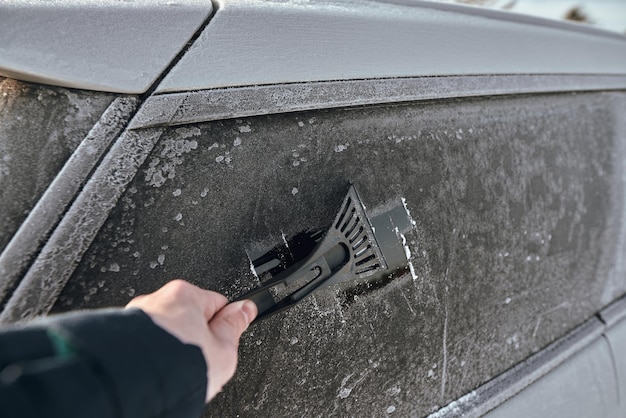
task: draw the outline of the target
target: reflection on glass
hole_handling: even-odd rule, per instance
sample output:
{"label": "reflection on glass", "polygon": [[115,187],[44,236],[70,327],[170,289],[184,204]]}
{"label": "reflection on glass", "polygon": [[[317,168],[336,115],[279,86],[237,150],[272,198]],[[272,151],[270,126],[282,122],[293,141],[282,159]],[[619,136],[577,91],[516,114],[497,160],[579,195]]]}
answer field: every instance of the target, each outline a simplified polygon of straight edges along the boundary
{"label": "reflection on glass", "polygon": [[573,22],[591,25],[601,28],[621,33],[626,34],[626,0],[440,0],[443,1],[466,4],[510,11],[518,13],[553,19],[567,20]]}

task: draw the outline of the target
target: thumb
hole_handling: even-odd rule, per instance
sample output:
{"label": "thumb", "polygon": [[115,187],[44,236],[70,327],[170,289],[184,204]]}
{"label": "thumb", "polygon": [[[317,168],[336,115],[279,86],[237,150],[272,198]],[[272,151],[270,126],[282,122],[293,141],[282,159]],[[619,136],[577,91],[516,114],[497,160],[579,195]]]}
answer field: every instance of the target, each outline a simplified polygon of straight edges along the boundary
{"label": "thumb", "polygon": [[239,339],[242,334],[257,315],[257,308],[253,301],[245,300],[228,304],[217,312],[209,322],[208,324],[210,332],[215,340],[212,344],[217,362],[213,367],[209,367],[209,384],[207,396],[207,400],[212,399],[221,389],[226,382],[232,377],[235,372],[237,361],[237,355]]}
{"label": "thumb", "polygon": [[214,335],[223,342],[237,345],[240,337],[257,315],[257,308],[255,303],[249,300],[245,300],[228,304],[218,312],[209,322],[209,326]]}

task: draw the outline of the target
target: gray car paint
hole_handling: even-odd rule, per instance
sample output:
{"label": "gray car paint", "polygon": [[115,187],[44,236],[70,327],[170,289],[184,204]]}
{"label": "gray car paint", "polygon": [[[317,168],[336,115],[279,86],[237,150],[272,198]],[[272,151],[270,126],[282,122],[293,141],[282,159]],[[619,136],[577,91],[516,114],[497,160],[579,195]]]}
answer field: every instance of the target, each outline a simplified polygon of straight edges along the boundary
{"label": "gray car paint", "polygon": [[211,1],[193,0],[180,2],[145,0],[122,1],[112,0],[100,0],[96,2],[88,0],[46,1],[11,0],[0,3],[0,74],[19,79],[75,88],[124,93],[144,93],[168,66],[212,12]]}
{"label": "gray car paint", "polygon": [[441,6],[431,2],[407,1],[388,2],[372,1],[303,1],[233,0],[220,1],[215,15],[198,39],[158,87],[158,93],[248,85],[355,79],[451,75],[504,74],[621,74],[626,73],[626,37],[609,32],[528,17],[519,18],[514,14],[454,5]]}

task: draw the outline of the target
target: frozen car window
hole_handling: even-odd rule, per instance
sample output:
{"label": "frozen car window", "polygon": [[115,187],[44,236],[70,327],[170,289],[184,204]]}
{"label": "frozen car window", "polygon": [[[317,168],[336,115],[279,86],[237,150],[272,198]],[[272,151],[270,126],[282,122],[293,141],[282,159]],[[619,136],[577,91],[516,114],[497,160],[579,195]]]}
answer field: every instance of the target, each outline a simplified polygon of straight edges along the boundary
{"label": "frozen car window", "polygon": [[620,95],[589,93],[440,101],[420,104],[389,105],[274,115],[134,131],[134,135],[162,135],[79,264],[52,311],[122,305],[135,295],[152,291],[175,276],[234,297],[257,284],[245,252],[252,245],[271,244],[301,231],[329,225],[351,181],[357,186],[368,210],[403,196],[416,224],[406,236],[413,272],[360,292],[324,290],[295,308],[258,324],[242,340],[239,372],[232,383],[212,403],[205,416],[371,416],[394,412],[401,416],[424,416],[488,381],[571,330],[626,290],[619,271],[611,272],[621,244],[617,241],[623,208],[623,145],[612,104]]}
{"label": "frozen car window", "polygon": [[3,216],[0,220],[0,251],[4,248],[29,212],[66,161],[96,122],[115,96],[111,94],[81,91],[26,83],[6,78],[0,78],[0,212]]}

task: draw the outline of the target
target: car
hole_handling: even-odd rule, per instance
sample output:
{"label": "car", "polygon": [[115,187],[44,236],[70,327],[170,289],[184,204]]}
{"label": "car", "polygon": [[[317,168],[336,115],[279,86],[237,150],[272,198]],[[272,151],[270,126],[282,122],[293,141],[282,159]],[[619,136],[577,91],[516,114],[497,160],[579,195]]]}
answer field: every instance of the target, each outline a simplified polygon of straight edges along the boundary
{"label": "car", "polygon": [[255,323],[242,338],[238,373],[206,410],[204,416],[607,416],[623,416],[626,391],[626,298],[626,175],[626,36],[593,27],[456,4],[402,0],[353,2],[228,0],[178,3],[78,1],[65,5],[20,1],[0,4],[0,147],[0,206],[4,214],[0,232],[0,323],[13,323],[52,313],[121,305],[178,277],[236,300],[279,274],[259,267],[261,258],[282,271],[304,259],[334,222],[350,187],[355,186],[377,235],[382,221],[398,228],[390,243],[402,249],[405,265],[385,276],[324,287],[289,310]]}

